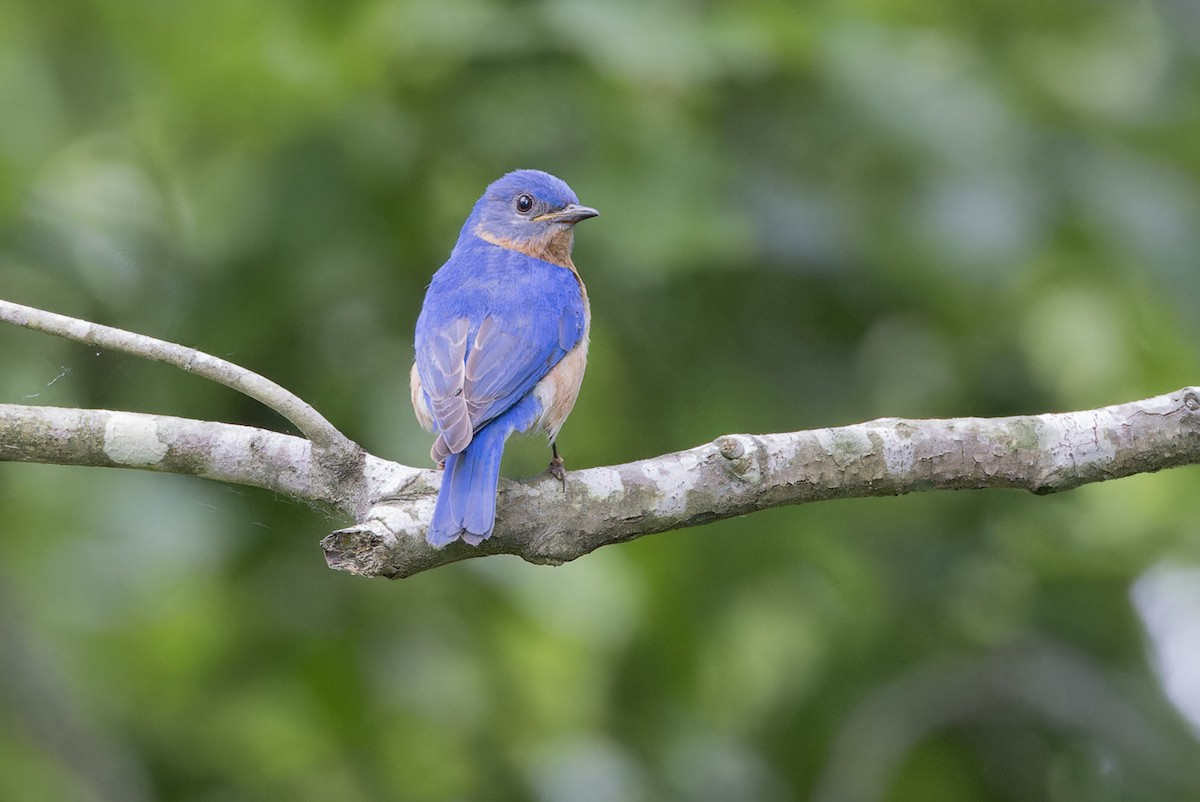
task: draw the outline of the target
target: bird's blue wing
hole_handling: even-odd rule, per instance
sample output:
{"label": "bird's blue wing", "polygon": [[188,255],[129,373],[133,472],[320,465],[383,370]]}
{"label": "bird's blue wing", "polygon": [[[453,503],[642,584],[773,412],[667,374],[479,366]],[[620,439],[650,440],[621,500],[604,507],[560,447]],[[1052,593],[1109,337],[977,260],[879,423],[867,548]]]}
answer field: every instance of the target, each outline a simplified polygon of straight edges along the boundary
{"label": "bird's blue wing", "polygon": [[463,450],[478,430],[516,404],[582,337],[586,318],[578,282],[569,270],[502,249],[486,264],[457,264],[454,258],[447,263],[431,285],[417,327],[417,368],[438,437],[431,452],[437,461]]}

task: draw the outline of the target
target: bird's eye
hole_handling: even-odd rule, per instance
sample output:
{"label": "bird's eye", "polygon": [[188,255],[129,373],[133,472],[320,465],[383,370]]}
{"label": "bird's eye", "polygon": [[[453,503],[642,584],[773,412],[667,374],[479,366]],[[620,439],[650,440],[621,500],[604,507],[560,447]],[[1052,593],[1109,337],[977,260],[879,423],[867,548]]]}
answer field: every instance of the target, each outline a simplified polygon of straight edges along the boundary
{"label": "bird's eye", "polygon": [[534,200],[529,194],[522,194],[517,197],[515,204],[517,211],[522,214],[528,213],[534,207]]}

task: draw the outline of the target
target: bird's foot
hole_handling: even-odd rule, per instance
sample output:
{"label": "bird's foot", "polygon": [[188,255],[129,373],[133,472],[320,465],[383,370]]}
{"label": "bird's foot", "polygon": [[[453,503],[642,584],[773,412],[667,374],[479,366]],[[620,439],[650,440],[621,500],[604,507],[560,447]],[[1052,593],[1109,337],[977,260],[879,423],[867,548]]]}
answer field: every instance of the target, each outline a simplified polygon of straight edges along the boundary
{"label": "bird's foot", "polygon": [[547,472],[561,483],[563,491],[565,492],[565,488],[566,472],[564,466],[564,461],[561,456],[555,454],[548,465]]}

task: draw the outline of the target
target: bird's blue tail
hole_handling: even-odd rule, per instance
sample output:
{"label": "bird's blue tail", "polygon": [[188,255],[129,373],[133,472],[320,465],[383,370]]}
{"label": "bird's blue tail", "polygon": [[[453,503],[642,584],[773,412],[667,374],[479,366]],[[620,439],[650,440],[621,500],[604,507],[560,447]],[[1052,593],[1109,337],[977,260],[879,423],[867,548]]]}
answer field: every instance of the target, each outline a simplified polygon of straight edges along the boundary
{"label": "bird's blue tail", "polygon": [[492,534],[495,520],[496,497],[504,444],[512,429],[498,420],[478,431],[464,451],[451,454],[446,458],[441,486],[426,541],[436,548],[441,548],[459,538],[470,545],[477,545]]}

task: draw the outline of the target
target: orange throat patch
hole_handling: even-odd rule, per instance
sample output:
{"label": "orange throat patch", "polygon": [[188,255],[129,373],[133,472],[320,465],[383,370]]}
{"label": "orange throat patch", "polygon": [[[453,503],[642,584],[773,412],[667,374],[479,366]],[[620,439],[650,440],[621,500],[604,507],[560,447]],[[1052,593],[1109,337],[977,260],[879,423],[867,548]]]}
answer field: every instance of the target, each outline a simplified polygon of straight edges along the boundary
{"label": "orange throat patch", "polygon": [[543,236],[520,241],[496,236],[477,227],[474,232],[477,237],[492,244],[577,272],[570,255],[573,243],[573,227],[551,229]]}

